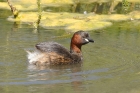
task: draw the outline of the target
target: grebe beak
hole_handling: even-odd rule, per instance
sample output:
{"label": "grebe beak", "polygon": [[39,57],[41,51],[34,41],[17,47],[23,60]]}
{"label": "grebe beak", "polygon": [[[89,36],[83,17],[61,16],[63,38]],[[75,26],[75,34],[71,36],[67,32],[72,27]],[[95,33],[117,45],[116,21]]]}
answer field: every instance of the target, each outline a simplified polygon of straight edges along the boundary
{"label": "grebe beak", "polygon": [[88,39],[90,43],[91,42],[94,43],[94,40],[90,38]]}
{"label": "grebe beak", "polygon": [[85,38],[85,40],[87,43],[92,42],[93,44],[94,40],[89,38]]}

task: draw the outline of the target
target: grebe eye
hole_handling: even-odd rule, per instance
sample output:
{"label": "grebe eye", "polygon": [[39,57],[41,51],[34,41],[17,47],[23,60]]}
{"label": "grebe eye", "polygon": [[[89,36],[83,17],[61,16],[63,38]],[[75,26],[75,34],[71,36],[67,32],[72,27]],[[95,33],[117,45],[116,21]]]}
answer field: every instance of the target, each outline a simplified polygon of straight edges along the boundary
{"label": "grebe eye", "polygon": [[89,37],[89,34],[85,33],[84,37],[86,38]]}

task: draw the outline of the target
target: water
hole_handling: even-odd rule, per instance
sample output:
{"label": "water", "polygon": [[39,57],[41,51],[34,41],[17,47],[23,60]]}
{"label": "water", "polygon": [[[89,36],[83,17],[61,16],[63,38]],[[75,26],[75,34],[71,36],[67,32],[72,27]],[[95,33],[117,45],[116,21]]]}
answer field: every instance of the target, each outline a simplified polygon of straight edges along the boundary
{"label": "water", "polygon": [[35,44],[39,42],[46,41],[55,41],[62,44],[69,49],[70,38],[72,34],[62,29],[46,29],[40,28],[38,31],[31,27],[27,25],[15,25],[14,23],[6,21],[6,18],[1,18],[0,21],[0,52],[1,50],[0,57],[0,89],[1,93],[27,93],[31,92],[38,93],[80,93],[139,93],[140,91],[140,61],[139,63],[140,57],[140,49],[139,51],[140,43],[140,30],[139,25],[139,21],[125,22],[116,23],[111,27],[97,31],[93,31],[89,32],[92,38],[94,39],[95,43],[91,43],[82,47],[84,58],[84,62],[81,64],[64,66],[44,67],[40,67],[38,68],[34,66],[29,65],[26,58],[26,54],[24,49],[33,49]]}

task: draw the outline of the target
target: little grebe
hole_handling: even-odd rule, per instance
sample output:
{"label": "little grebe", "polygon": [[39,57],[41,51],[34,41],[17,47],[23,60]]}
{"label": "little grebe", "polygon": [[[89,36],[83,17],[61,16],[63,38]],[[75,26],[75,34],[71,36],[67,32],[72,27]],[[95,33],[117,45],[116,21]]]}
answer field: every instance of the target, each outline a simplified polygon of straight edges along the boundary
{"label": "little grebe", "polygon": [[66,48],[59,44],[55,42],[44,42],[36,44],[36,50],[33,52],[27,51],[28,55],[28,57],[27,55],[30,64],[41,65],[51,65],[68,64],[77,63],[82,61],[82,59],[81,46],[86,44],[90,42],[94,42],[90,37],[88,33],[84,31],[79,31],[75,32],[71,40],[70,51],[66,49]]}

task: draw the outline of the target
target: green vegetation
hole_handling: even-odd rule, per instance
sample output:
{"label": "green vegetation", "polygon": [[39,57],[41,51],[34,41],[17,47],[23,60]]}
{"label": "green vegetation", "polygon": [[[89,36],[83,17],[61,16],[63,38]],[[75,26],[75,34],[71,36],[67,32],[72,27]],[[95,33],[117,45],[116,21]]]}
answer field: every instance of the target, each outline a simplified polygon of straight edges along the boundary
{"label": "green vegetation", "polygon": [[[60,27],[64,28],[68,30],[74,31],[79,30],[91,30],[100,29],[111,25],[112,23],[112,21],[120,21],[135,20],[140,19],[140,12],[138,11],[136,11],[140,9],[140,0],[99,0],[101,1],[95,0],[86,0],[86,3],[85,0],[43,0],[31,0],[33,1],[25,0],[19,0],[18,2],[14,0],[13,1],[11,0],[10,4],[17,10],[19,10],[20,11],[13,12],[14,17],[9,17],[8,20],[20,23],[29,24],[36,28],[39,26],[46,28],[51,28]],[[8,6],[7,2],[0,2],[0,8],[3,9],[13,10],[9,8],[10,5]],[[14,13],[18,14],[16,15],[16,17]]]}

